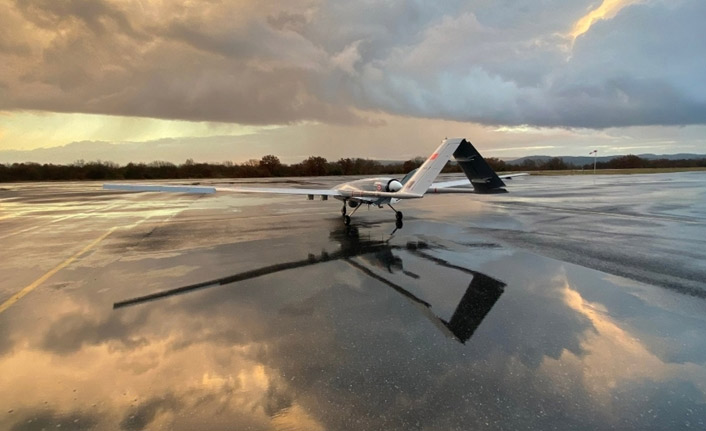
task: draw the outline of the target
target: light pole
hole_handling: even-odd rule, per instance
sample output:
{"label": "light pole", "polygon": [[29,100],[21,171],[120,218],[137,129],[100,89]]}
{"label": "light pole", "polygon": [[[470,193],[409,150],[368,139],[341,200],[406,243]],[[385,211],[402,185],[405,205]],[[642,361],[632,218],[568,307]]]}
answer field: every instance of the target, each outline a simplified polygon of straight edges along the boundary
{"label": "light pole", "polygon": [[596,173],[596,164],[597,152],[597,148],[589,153],[589,155],[593,154],[594,156],[594,176]]}

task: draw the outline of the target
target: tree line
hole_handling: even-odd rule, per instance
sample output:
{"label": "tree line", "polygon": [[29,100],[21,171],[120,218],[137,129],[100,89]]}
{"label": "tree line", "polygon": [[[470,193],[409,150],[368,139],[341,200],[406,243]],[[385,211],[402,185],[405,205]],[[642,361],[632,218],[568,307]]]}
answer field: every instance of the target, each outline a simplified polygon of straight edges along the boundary
{"label": "tree line", "polygon": [[[683,168],[706,167],[706,158],[692,159],[647,159],[634,155],[617,156],[609,160],[596,163],[596,169],[629,169],[652,168]],[[531,171],[554,170],[586,170],[593,169],[593,163],[579,165],[567,162],[557,156],[546,160],[525,159],[520,164],[512,164],[496,158],[490,158],[486,159],[493,169],[497,171]]]}
{"label": "tree line", "polygon": [[[384,174],[401,175],[418,167],[424,162],[424,158],[417,158],[402,162],[383,163],[375,160],[356,158],[342,158],[336,161],[330,161],[320,156],[312,156],[299,163],[289,165],[281,162],[277,156],[267,155],[258,160],[252,159],[239,164],[228,161],[220,163],[198,163],[189,158],[182,164],[160,161],[145,163],[129,163],[123,166],[107,161],[97,161],[87,162],[80,160],[68,165],[29,163],[0,164],[0,182],[32,181],[101,180],[137,180],[203,178],[237,178],[354,175],[380,175]],[[461,171],[457,166],[446,166],[445,172]]]}
{"label": "tree line", "polygon": [[[29,163],[0,164],[0,182],[31,181],[91,180],[137,180],[203,178],[235,178],[358,175],[402,175],[420,166],[426,160],[420,157],[402,162],[383,163],[375,160],[356,158],[342,158],[336,161],[330,161],[320,156],[312,156],[299,163],[289,165],[281,162],[277,156],[267,155],[259,160],[255,159],[239,164],[228,161],[221,163],[197,163],[190,159],[181,164],[159,161],[148,163],[132,163],[122,166],[112,162],[100,161],[87,162],[80,160],[68,165]],[[698,159],[670,160],[666,159],[650,160],[630,155],[615,158],[609,161],[597,163],[597,169],[664,168],[675,167],[706,167],[706,158]],[[520,171],[592,169],[592,164],[580,166],[565,162],[560,158],[554,158],[543,161],[527,159],[520,164],[512,164],[497,158],[485,158],[489,165],[497,172]],[[443,172],[461,172],[460,167],[452,161],[444,168]]]}

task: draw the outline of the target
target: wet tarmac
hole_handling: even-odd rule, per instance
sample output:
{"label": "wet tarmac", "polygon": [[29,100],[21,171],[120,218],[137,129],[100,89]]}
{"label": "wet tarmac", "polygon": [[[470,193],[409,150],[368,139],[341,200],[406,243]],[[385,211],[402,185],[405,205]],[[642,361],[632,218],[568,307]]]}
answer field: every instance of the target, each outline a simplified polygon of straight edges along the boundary
{"label": "wet tarmac", "polygon": [[[299,197],[104,192],[97,183],[0,184],[0,413],[0,430],[142,430],[309,430],[472,429],[647,430],[706,429],[706,173],[674,174],[582,177],[527,177],[509,181],[510,194],[486,196],[437,195],[397,206],[405,215],[403,228],[394,233],[394,214],[388,209],[359,209],[348,228],[343,225],[338,201],[308,201]],[[280,186],[326,188],[342,179],[314,178],[264,182]]]}

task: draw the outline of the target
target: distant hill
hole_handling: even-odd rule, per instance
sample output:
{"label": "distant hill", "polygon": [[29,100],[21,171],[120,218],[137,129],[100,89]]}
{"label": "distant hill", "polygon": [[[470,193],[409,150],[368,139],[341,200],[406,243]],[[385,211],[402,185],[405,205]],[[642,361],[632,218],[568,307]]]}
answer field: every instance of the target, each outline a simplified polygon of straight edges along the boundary
{"label": "distant hill", "polygon": [[658,155],[648,153],[644,154],[639,154],[638,156],[644,159],[652,160],[663,159],[674,160],[695,159],[699,159],[706,158],[706,154],[681,153],[676,154]]}
{"label": "distant hill", "polygon": [[[700,159],[706,158],[706,154],[680,153],[678,154],[668,154],[664,155],[646,154],[639,154],[637,156],[643,159],[652,160],[665,159],[669,160]],[[594,158],[590,156],[556,156],[561,159],[565,163],[581,166],[594,163]],[[520,165],[526,160],[533,160],[536,162],[545,162],[555,157],[555,156],[535,155],[533,156],[527,156],[510,160],[506,160],[506,163],[512,165]],[[596,158],[596,162],[607,162],[613,159],[625,156],[623,155],[615,155],[611,156],[601,156]]]}

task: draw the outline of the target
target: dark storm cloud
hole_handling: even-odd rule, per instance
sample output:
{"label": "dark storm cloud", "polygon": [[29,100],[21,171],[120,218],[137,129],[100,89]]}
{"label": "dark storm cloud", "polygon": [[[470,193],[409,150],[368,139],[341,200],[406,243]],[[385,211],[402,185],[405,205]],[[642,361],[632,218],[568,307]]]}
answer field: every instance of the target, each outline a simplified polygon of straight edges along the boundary
{"label": "dark storm cloud", "polygon": [[365,95],[355,94],[359,104],[369,103],[368,107],[382,106],[391,111],[406,111],[412,115],[449,118],[492,124],[529,124],[547,126],[602,127],[651,124],[672,125],[703,123],[706,119],[706,98],[698,82],[706,67],[696,35],[699,24],[706,13],[706,5],[693,3],[670,7],[639,5],[626,8],[612,20],[600,22],[578,38],[573,50],[568,52],[570,39],[553,32],[519,34],[517,29],[490,26],[482,23],[474,13],[446,19],[427,29],[422,43],[400,49],[382,65],[371,65],[363,74],[365,82],[377,87],[377,91],[367,91]]}
{"label": "dark storm cloud", "polygon": [[698,40],[706,6],[699,0],[673,2],[647,1],[621,9],[614,18],[597,22],[574,41],[571,33],[576,22],[599,5],[594,0],[548,1],[532,5],[511,1],[452,2],[436,3],[386,2],[369,4],[315,1],[277,2],[204,3],[198,7],[123,3],[115,1],[36,0],[6,4],[7,30],[0,30],[0,57],[10,67],[0,68],[0,84],[4,87],[0,110],[30,109],[260,124],[283,124],[308,120],[342,124],[368,122],[359,111],[383,111],[398,115],[498,124],[601,128],[635,125],[706,124],[706,94],[701,83],[706,67],[703,44]]}
{"label": "dark storm cloud", "polygon": [[71,26],[78,22],[85,26],[90,32],[101,35],[112,28],[129,36],[137,36],[138,34],[131,24],[128,16],[116,6],[107,1],[99,0],[88,1],[80,0],[66,0],[62,1],[44,0],[23,0],[15,3],[26,19],[41,28],[52,30],[65,26]]}
{"label": "dark storm cloud", "polygon": [[595,24],[591,31],[577,39],[572,56],[563,74],[557,74],[549,93],[558,113],[557,118],[570,125],[589,125],[604,127],[615,125],[617,121],[632,125],[662,124],[669,125],[703,124],[706,120],[706,92],[702,83],[706,67],[706,52],[698,29],[706,16],[706,2],[680,2],[675,5],[635,6],[627,8],[612,20]]}

